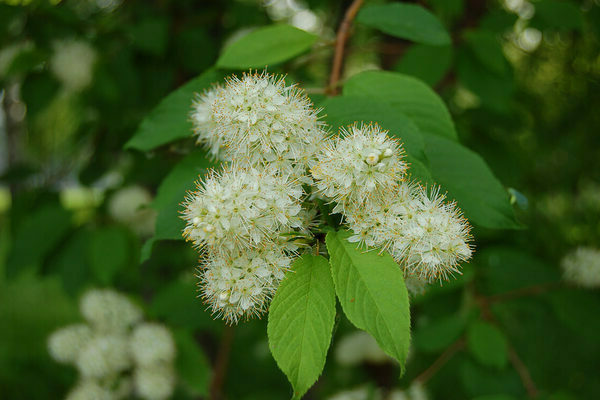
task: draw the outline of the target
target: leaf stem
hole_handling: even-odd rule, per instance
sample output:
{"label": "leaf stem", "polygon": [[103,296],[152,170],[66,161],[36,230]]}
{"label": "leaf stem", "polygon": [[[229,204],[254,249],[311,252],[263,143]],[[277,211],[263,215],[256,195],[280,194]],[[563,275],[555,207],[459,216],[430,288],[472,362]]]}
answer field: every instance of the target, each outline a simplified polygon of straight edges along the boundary
{"label": "leaf stem", "polygon": [[226,325],[222,333],[220,346],[218,352],[212,381],[210,387],[210,400],[219,400],[223,398],[222,393],[222,387],[225,381],[229,359],[230,354],[233,341],[235,327],[232,325]]}
{"label": "leaf stem", "polygon": [[338,85],[343,67],[345,46],[352,23],[362,5],[363,0],[354,0],[346,12],[337,32],[334,55],[329,84],[326,92],[331,95],[336,95],[339,91]]}
{"label": "leaf stem", "polygon": [[461,337],[449,346],[429,367],[418,376],[414,380],[420,383],[424,384],[440,370],[442,366],[446,364],[456,353],[464,348],[465,344],[465,339]]}

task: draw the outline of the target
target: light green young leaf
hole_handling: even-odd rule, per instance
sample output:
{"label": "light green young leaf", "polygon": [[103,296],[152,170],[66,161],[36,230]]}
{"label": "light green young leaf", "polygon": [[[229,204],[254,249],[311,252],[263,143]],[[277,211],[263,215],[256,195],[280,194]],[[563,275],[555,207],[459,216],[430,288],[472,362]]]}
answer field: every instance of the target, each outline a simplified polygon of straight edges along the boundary
{"label": "light green young leaf", "polygon": [[376,99],[389,105],[396,111],[403,113],[411,119],[423,134],[428,133],[437,135],[456,140],[457,136],[454,125],[449,112],[440,97],[428,86],[418,79],[398,73],[383,71],[366,71],[351,77],[344,86],[343,91],[344,95],[365,96]]}
{"label": "light green young leaf", "polygon": [[431,13],[419,5],[399,3],[390,3],[379,5],[372,5],[362,8],[357,17],[358,22],[396,37],[409,40],[420,43],[434,45],[445,45],[451,43],[451,38],[439,20]]}
{"label": "light green young leaf", "polygon": [[367,251],[358,249],[356,244],[348,242],[349,232],[340,231],[338,232],[329,232],[326,237],[327,248],[330,256],[330,261],[335,288],[338,298],[347,317],[355,326],[368,332],[374,337],[381,348],[389,355],[399,361],[403,372],[410,343],[410,315],[408,295],[401,270],[397,263],[386,253],[380,254],[375,250]]}
{"label": "light green young leaf", "polygon": [[384,129],[388,130],[390,136],[400,139],[407,154],[421,160],[425,160],[424,151],[424,140],[417,126],[408,117],[397,110],[387,103],[367,96],[337,96],[324,101],[319,105],[324,108],[325,119],[330,126],[336,131],[341,127],[346,127],[356,122],[364,122],[366,123],[375,122]]}
{"label": "light green young leaf", "polygon": [[192,135],[192,125],[189,118],[189,114],[191,110],[193,97],[195,93],[201,93],[215,83],[222,79],[222,74],[214,70],[209,70],[188,82],[165,97],[143,120],[135,133],[125,145],[125,149],[136,149],[142,151],[148,151],[165,144],[176,140],[188,137]]}
{"label": "light green young leaf", "polygon": [[306,254],[293,263],[293,269],[279,287],[270,306],[267,331],[270,349],[278,365],[288,378],[294,389],[294,398],[300,399],[317,379],[323,368],[330,343],[335,316],[335,293],[328,262],[325,258]]}
{"label": "light green young leaf", "polygon": [[283,62],[295,57],[308,50],[314,44],[318,37],[312,34],[289,25],[285,25],[281,24],[264,27],[256,30],[243,37],[225,48],[217,62],[217,67],[231,69],[262,68]]}
{"label": "light green young leaf", "polygon": [[507,192],[491,171],[485,162],[479,155],[455,142],[436,135],[425,135],[426,145],[426,154],[429,161],[430,170],[435,181],[448,191],[449,199],[455,199],[469,221],[482,227],[498,229],[511,229],[520,228],[520,225],[516,222]]}
{"label": "light green young leaf", "polygon": [[506,340],[502,332],[492,325],[481,321],[477,321],[470,326],[467,332],[467,346],[473,356],[480,362],[485,365],[500,368],[506,366],[508,359],[508,349]]}

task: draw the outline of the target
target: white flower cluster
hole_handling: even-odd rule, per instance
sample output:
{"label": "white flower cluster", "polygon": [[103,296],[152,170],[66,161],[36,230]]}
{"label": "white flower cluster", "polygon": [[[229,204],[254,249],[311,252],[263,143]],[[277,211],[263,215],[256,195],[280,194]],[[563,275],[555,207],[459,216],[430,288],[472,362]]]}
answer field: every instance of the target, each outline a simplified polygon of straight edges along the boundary
{"label": "white flower cluster", "polygon": [[150,400],[163,400],[171,396],[175,385],[175,375],[173,366],[176,350],[174,341],[169,330],[162,325],[142,322],[142,311],[123,295],[111,290],[90,290],[81,298],[80,309],[87,323],[74,324],[55,331],[48,339],[48,348],[51,356],[57,361],[76,366],[80,374],[80,381],[67,397],[68,400],[90,399],[114,400],[128,398],[134,393],[140,398]]}
{"label": "white flower cluster", "polygon": [[378,388],[372,388],[365,386],[361,386],[353,389],[340,392],[328,398],[328,400],[426,400],[429,398],[422,384],[414,381],[406,390],[394,389],[386,394],[382,393],[382,390]]}
{"label": "white flower cluster", "polygon": [[263,313],[298,251],[298,244],[307,244],[313,240],[314,220],[324,210],[316,203],[324,199],[335,204],[332,212],[344,214],[347,225],[355,232],[350,240],[389,251],[402,266],[410,288],[422,288],[426,283],[447,277],[458,270],[457,265],[471,257],[469,226],[454,204],[444,203],[444,196],[413,183],[405,183],[408,168],[401,144],[375,124],[356,124],[344,129],[337,138],[328,138],[318,114],[305,94],[294,86],[287,86],[282,78],[263,73],[229,78],[224,86],[217,85],[194,99],[191,117],[198,143],[204,145],[215,158],[225,162],[225,166],[197,182],[197,191],[188,193],[182,218],[187,222],[182,235],[202,252],[200,272],[201,293],[213,312],[230,323]]}
{"label": "white flower cluster", "polygon": [[306,181],[308,177],[306,173],[324,137],[322,127],[323,123],[318,120],[318,110],[313,109],[312,104],[306,95],[295,86],[286,86],[283,78],[263,73],[259,74],[244,74],[241,79],[234,76],[228,79],[225,86],[217,86],[196,98],[191,117],[199,143],[205,144],[213,155],[222,160],[234,160],[238,163],[252,166],[269,164],[278,168],[283,174]]}
{"label": "white flower cluster", "polygon": [[335,352],[335,359],[340,365],[347,366],[354,366],[366,362],[374,364],[383,364],[393,361],[379,346],[374,338],[365,331],[358,330],[343,337],[337,345]]}
{"label": "white flower cluster", "polygon": [[584,247],[579,247],[573,252],[564,257],[561,263],[562,268],[564,273],[563,276],[565,280],[576,285],[588,288],[595,288],[600,287],[600,250],[594,248]]}
{"label": "white flower cluster", "polygon": [[407,165],[402,159],[401,148],[376,126],[355,125],[350,128],[351,134],[345,132],[326,147],[320,155],[318,164],[312,169],[317,188],[325,196],[337,203],[334,211],[344,212],[348,226],[354,232],[349,241],[387,250],[402,267],[410,290],[415,294],[422,292],[426,284],[438,280],[447,279],[451,274],[459,272],[458,265],[471,257],[470,226],[454,203],[444,203],[445,196],[436,188],[430,190],[406,179]]}

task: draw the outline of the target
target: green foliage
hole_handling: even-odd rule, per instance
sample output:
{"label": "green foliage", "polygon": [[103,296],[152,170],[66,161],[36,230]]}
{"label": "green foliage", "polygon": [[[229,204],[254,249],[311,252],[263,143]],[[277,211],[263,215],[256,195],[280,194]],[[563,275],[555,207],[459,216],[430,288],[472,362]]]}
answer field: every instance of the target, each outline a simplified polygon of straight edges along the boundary
{"label": "green foliage", "polygon": [[286,61],[307,51],[317,41],[317,36],[289,25],[274,25],[272,26],[264,27],[252,32],[226,47],[217,61],[217,66],[221,68],[235,69],[262,68],[280,63]]}
{"label": "green foliage", "polygon": [[468,347],[471,353],[478,361],[487,366],[501,368],[505,367],[508,361],[508,352],[507,343],[501,331],[494,326],[488,323],[480,321],[476,321],[469,326],[467,333],[467,341]]}
{"label": "green foliage", "polygon": [[28,269],[34,269],[36,270],[40,268],[45,256],[57,246],[68,231],[71,225],[71,217],[69,213],[58,204],[51,203],[39,208],[25,218],[17,228],[13,241],[14,245],[9,255],[7,262],[6,273],[9,277],[13,277]]}
{"label": "green foliage", "polygon": [[135,133],[126,144],[125,147],[142,151],[147,151],[179,139],[189,137],[192,127],[189,118],[194,93],[201,93],[219,79],[221,76],[216,70],[209,70],[190,81],[167,96],[144,119]]}
{"label": "green foliage", "polygon": [[179,376],[183,384],[188,391],[195,396],[205,396],[208,394],[211,375],[211,371],[209,362],[194,338],[189,332],[183,330],[179,330],[174,333],[177,350],[176,367]]}
{"label": "green foliage", "polygon": [[388,254],[379,254],[373,250],[369,251],[358,249],[356,245],[347,241],[348,232],[328,232],[326,239],[327,247],[329,252],[331,268],[337,296],[348,319],[357,327],[370,333],[385,352],[399,362],[403,372],[410,342],[410,314],[408,296],[401,270]]}
{"label": "green foliage", "polygon": [[130,248],[130,241],[127,231],[114,227],[107,227],[94,232],[90,239],[88,255],[91,269],[93,273],[99,282],[104,285],[108,285],[112,283],[116,274],[121,270],[128,267],[128,262],[131,261]]}
{"label": "green foliage", "polygon": [[456,200],[466,216],[472,223],[489,228],[518,228],[512,208],[508,200],[508,194],[480,156],[455,142],[438,136],[426,135],[426,152],[429,162],[431,173],[435,181],[448,191],[448,196]]}
{"label": "green foliage", "polygon": [[281,284],[270,306],[268,327],[269,347],[278,365],[287,376],[294,389],[294,398],[301,398],[317,379],[323,368],[330,343],[335,314],[335,292],[327,259],[320,256],[305,255],[294,262],[291,273]]}
{"label": "green foliage", "polygon": [[438,352],[443,350],[457,340],[464,331],[466,323],[465,318],[457,315],[448,315],[450,316],[440,318],[422,326],[418,326],[414,332],[413,337],[413,345],[419,350],[426,352]]}
{"label": "green foliage", "polygon": [[442,25],[436,17],[428,11],[422,7],[417,5],[400,3],[390,3],[383,5],[369,5],[362,8],[357,17],[357,21],[370,27],[380,30],[385,33],[399,38],[406,39],[419,43],[434,45],[445,45],[450,43],[450,37]]}
{"label": "green foliage", "polygon": [[430,88],[422,82],[412,77],[396,73],[381,71],[366,71],[351,77],[344,85],[344,95],[359,96],[365,96],[378,99],[387,103],[397,111],[401,112],[410,118],[424,134],[429,133],[456,140],[457,136],[450,114],[440,97]]}
{"label": "green foliage", "polygon": [[419,44],[415,44],[407,49],[403,56],[395,66],[394,70],[400,73],[413,76],[422,80],[429,85],[433,87],[443,78],[451,66],[453,48],[450,46],[435,46]]}

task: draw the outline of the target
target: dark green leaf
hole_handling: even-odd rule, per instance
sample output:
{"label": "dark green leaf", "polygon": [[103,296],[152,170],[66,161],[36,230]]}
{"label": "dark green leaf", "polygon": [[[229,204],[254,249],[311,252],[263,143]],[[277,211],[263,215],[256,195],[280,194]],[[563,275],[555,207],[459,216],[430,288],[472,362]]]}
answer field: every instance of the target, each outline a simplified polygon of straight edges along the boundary
{"label": "dark green leaf", "polygon": [[443,350],[459,338],[465,327],[465,319],[456,315],[452,315],[433,320],[427,324],[416,328],[413,335],[413,342],[415,347],[420,350],[426,352],[437,352]]}
{"label": "dark green leaf", "polygon": [[421,81],[412,77],[397,73],[381,71],[366,71],[353,76],[346,82],[343,89],[344,95],[365,96],[376,99],[389,105],[396,111],[403,113],[412,120],[423,134],[428,133],[437,135],[456,140],[457,136],[454,125],[449,112],[440,97],[429,87]]}
{"label": "dark green leaf", "polygon": [[192,126],[189,120],[189,114],[191,110],[193,97],[195,93],[200,93],[222,78],[222,75],[214,70],[208,70],[203,74],[193,79],[171,93],[161,101],[141,123],[139,127],[131,139],[126,143],[125,148],[147,151],[170,142],[187,137],[192,136]]}
{"label": "dark green leaf", "polygon": [[531,22],[531,26],[544,30],[549,29],[555,29],[564,31],[575,30],[581,30],[583,27],[583,20],[582,11],[576,3],[566,0],[544,0],[535,3],[535,14]]}
{"label": "dark green leaf", "polygon": [[71,225],[71,217],[70,213],[57,204],[47,204],[40,207],[27,216],[17,228],[13,241],[14,245],[9,255],[6,266],[6,272],[7,276],[12,277],[29,268],[38,268],[48,253],[55,248],[67,233]]}
{"label": "dark green leaf", "polygon": [[179,330],[174,333],[177,349],[177,358],[176,360],[177,374],[186,388],[195,395],[207,396],[212,373],[209,362],[201,349],[196,342],[191,334],[183,330]]}
{"label": "dark green leaf", "polygon": [[384,129],[388,130],[391,137],[395,137],[401,140],[406,151],[410,155],[421,160],[425,160],[424,151],[424,142],[421,134],[417,126],[406,116],[385,102],[365,96],[337,96],[326,100],[320,104],[324,109],[326,115],[325,119],[330,126],[336,131],[341,127],[346,127],[356,122],[362,122],[366,123],[375,122]]}
{"label": "dark green leaf", "polygon": [[262,68],[280,63],[286,61],[299,55],[310,49],[318,38],[317,36],[289,25],[273,25],[258,29],[243,37],[225,48],[217,62],[217,66],[221,68],[237,69],[258,68]]}
{"label": "dark green leaf", "polygon": [[418,78],[422,80],[429,85],[433,87],[444,77],[451,65],[452,61],[452,46],[435,46],[416,44],[408,48],[408,49],[403,55],[399,62],[395,65],[394,70],[398,72]]}
{"label": "dark green leaf", "polygon": [[501,45],[500,39],[495,33],[483,30],[466,32],[465,39],[467,44],[481,64],[485,66],[493,72],[502,75],[506,73],[509,67],[509,65],[504,55]]}
{"label": "dark green leaf", "polygon": [[490,228],[518,228],[506,190],[493,174],[485,162],[479,155],[455,142],[436,135],[426,135],[426,154],[430,164],[430,170],[434,179],[447,191],[449,199],[455,199],[467,218],[473,223],[480,226]]}
{"label": "dark green leaf", "polygon": [[108,227],[97,230],[93,234],[89,244],[88,257],[91,269],[97,280],[104,285],[108,285],[112,283],[115,276],[121,269],[126,267],[130,257],[130,243],[127,231],[117,227]]}
{"label": "dark green leaf", "polygon": [[360,11],[357,17],[358,22],[393,36],[414,41],[415,42],[434,45],[443,45],[448,44],[452,41],[446,30],[437,18],[427,10],[418,5],[399,3],[390,3],[381,5],[371,5],[363,7]]}
{"label": "dark green leaf", "polygon": [[480,362],[485,365],[493,367],[502,368],[507,365],[508,357],[508,351],[506,339],[500,330],[492,325],[481,321],[477,321],[470,326],[467,332],[467,345],[472,355]]}
{"label": "dark green leaf", "polygon": [[407,356],[410,340],[410,316],[408,294],[404,283],[402,271],[388,253],[379,254],[376,250],[369,251],[358,249],[356,245],[347,241],[350,233],[341,231],[339,232],[329,232],[326,237],[326,242],[330,257],[330,261],[336,292],[345,314],[355,326],[368,332],[374,337],[381,348],[389,355],[399,361],[403,372]]}
{"label": "dark green leaf", "polygon": [[296,260],[291,271],[279,287],[270,306],[267,330],[270,350],[278,365],[288,378],[294,389],[294,398],[300,399],[317,379],[323,368],[330,343],[335,316],[335,292],[328,261],[322,257],[307,254]]}

